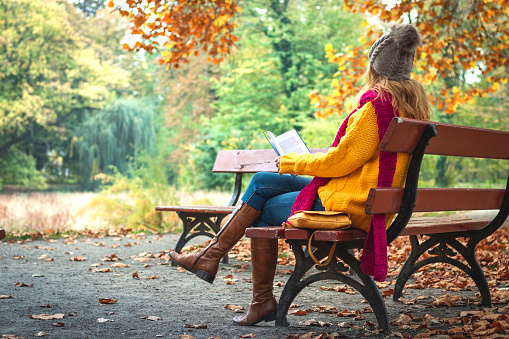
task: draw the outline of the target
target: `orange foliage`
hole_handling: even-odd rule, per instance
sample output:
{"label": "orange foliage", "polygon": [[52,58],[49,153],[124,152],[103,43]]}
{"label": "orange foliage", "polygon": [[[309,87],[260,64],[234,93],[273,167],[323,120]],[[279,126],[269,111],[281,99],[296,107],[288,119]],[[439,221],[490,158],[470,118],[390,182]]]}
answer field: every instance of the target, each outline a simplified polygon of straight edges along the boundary
{"label": "orange foliage", "polygon": [[114,0],[110,0],[108,6],[119,12],[123,16],[128,17],[131,24],[131,33],[140,38],[133,46],[126,43],[122,47],[131,51],[137,51],[144,50],[151,54],[162,45],[160,64],[164,64],[178,68],[181,63],[188,63],[190,57],[199,55],[201,51],[208,53],[207,60],[216,64],[223,61],[223,56],[229,53],[233,45],[238,39],[232,32],[235,26],[231,21],[234,14],[242,10],[233,0],[177,0],[173,1],[155,0],[127,0],[121,5]]}
{"label": "orange foliage", "polygon": [[[509,66],[509,0],[474,0],[469,2],[453,0],[402,1],[390,8],[376,0],[364,1],[344,0],[344,11],[365,13],[376,17],[385,22],[411,22],[418,28],[423,38],[423,45],[418,49],[415,65],[417,73],[412,76],[426,85],[438,86],[437,79],[443,80],[444,85],[429,95],[433,105],[445,113],[453,114],[460,103],[468,102],[473,103],[474,96],[483,96],[488,93],[492,93],[500,88],[500,83],[505,84],[509,81],[506,71],[500,72],[502,76],[495,75],[497,70],[503,70]],[[368,64],[368,53],[370,46],[383,34],[380,30],[371,25],[365,20],[361,25],[366,28],[368,39],[360,38],[361,46],[347,46],[339,52],[329,44],[325,49],[328,60],[338,65],[338,70],[332,83],[333,92],[325,95],[314,92],[310,94],[311,103],[317,107],[317,116],[325,116],[344,109],[344,101],[357,93],[360,82]],[[480,76],[486,76],[490,86],[484,89],[465,86],[465,82],[457,81],[467,73],[474,73]]]}

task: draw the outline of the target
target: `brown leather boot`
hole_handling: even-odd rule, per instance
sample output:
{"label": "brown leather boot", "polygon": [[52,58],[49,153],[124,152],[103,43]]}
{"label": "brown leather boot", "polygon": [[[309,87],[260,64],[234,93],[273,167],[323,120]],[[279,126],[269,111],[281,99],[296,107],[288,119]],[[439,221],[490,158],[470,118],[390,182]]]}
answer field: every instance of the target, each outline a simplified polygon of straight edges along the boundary
{"label": "brown leather boot", "polygon": [[214,281],[219,265],[221,259],[244,235],[246,228],[250,227],[254,223],[261,213],[241,201],[221,230],[216,235],[207,247],[195,253],[185,255],[181,255],[174,251],[171,251],[170,254],[172,261],[189,271],[196,274],[200,278],[210,283]]}
{"label": "brown leather boot", "polygon": [[253,299],[248,310],[244,316],[237,316],[232,319],[234,324],[247,326],[254,325],[262,321],[274,321],[276,318],[277,302],[273,295],[273,282],[277,264],[278,246],[276,239],[251,238],[251,245],[252,276],[253,288]]}

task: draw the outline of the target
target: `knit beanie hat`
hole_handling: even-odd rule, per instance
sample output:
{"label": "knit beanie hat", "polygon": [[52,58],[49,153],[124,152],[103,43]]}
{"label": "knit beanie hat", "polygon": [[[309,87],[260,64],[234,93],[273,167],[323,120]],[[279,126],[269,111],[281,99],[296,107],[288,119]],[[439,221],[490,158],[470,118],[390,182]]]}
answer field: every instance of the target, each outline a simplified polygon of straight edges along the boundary
{"label": "knit beanie hat", "polygon": [[416,28],[410,24],[396,25],[392,28],[391,32],[384,35],[375,41],[369,52],[369,59],[370,65],[374,68],[377,73],[390,80],[405,80],[410,78],[410,74],[413,67],[413,62],[416,49],[421,43],[421,37]]}

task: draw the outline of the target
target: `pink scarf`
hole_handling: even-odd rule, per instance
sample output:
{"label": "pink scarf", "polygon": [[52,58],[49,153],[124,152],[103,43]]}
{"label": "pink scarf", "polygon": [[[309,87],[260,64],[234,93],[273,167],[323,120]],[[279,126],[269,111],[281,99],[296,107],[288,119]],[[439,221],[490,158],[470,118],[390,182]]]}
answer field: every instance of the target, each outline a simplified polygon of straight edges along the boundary
{"label": "pink scarf", "polygon": [[[376,281],[385,281],[387,276],[388,269],[387,252],[386,219],[384,214],[380,215],[376,214],[372,218],[369,231],[365,242],[361,260],[361,268],[364,273],[373,276]],[[384,100],[377,98],[377,93],[370,90],[363,94],[360,100],[359,106],[351,112],[341,125],[331,147],[337,147],[341,139],[346,133],[349,118],[354,113],[362,106],[369,101],[373,104],[377,118],[378,131],[380,143],[395,113],[399,116],[398,112],[391,104],[392,97],[389,94]],[[332,178],[314,177],[310,183],[300,192],[292,207],[292,214],[299,210],[311,210],[317,193],[318,188],[328,183]],[[380,151],[379,158],[379,171],[377,187],[391,187],[395,172],[397,157],[396,153]]]}

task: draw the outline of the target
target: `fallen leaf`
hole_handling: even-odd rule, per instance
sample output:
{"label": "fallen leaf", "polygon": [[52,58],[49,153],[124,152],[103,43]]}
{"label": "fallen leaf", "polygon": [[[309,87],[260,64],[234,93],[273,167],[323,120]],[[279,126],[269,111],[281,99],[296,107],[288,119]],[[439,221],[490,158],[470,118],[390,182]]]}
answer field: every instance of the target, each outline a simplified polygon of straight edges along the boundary
{"label": "fallen leaf", "polygon": [[77,255],[69,259],[71,261],[84,261],[88,259],[85,257],[79,256]]}
{"label": "fallen leaf", "polygon": [[460,296],[450,296],[449,294],[445,294],[445,295],[439,297],[433,301],[432,305],[437,306],[446,306],[450,307],[455,306],[455,305],[457,301],[462,299],[462,297]]}
{"label": "fallen leaf", "polygon": [[15,287],[33,287],[33,284],[28,284],[17,282],[16,284],[15,282]]}
{"label": "fallen leaf", "polygon": [[158,279],[157,275],[152,275],[154,276],[150,276],[145,279]]}
{"label": "fallen leaf", "polygon": [[102,304],[110,304],[115,303],[119,300],[115,300],[106,298],[99,298],[99,302]]}
{"label": "fallen leaf", "polygon": [[179,272],[186,272],[186,270],[185,269],[181,267],[177,267],[176,270]]}
{"label": "fallen leaf", "polygon": [[179,339],[196,339],[196,338],[190,335],[184,334],[183,335],[179,335]]}
{"label": "fallen leaf", "polygon": [[42,337],[47,335],[47,333],[42,331],[39,332],[33,335],[36,337]]}
{"label": "fallen leaf", "polygon": [[322,326],[320,327],[327,326],[332,326],[332,323],[320,321],[318,321],[314,319],[311,319],[306,321],[300,322],[298,323],[305,326]]}
{"label": "fallen leaf", "polygon": [[45,305],[40,305],[40,307],[45,308],[51,308],[53,307],[49,304]]}
{"label": "fallen leaf", "polygon": [[302,316],[307,314],[308,313],[304,310],[298,310],[290,311],[289,309],[288,314],[291,314],[297,316]]}
{"label": "fallen leaf", "polygon": [[99,318],[98,320],[97,318],[97,322],[101,323],[106,322],[112,322],[115,320],[103,318]]}
{"label": "fallen leaf", "polygon": [[108,265],[111,267],[120,267],[122,268],[131,266],[129,264],[119,263],[116,263]]}
{"label": "fallen leaf", "polygon": [[227,309],[233,310],[234,312],[239,313],[243,313],[244,309],[244,307],[243,306],[239,306],[227,304],[224,308]]}
{"label": "fallen leaf", "polygon": [[205,329],[207,328],[207,325],[205,324],[200,324],[196,325],[192,324],[185,324],[184,327],[187,328]]}
{"label": "fallen leaf", "polygon": [[390,323],[393,325],[400,326],[409,324],[412,322],[412,318],[409,315],[405,314],[401,314],[398,319],[395,320]]}
{"label": "fallen leaf", "polygon": [[139,318],[148,320],[152,321],[155,321],[163,319],[161,317],[153,316],[143,316]]}
{"label": "fallen leaf", "polygon": [[110,268],[104,268],[100,269],[94,268],[96,269],[89,268],[89,272],[90,271],[98,273],[102,273],[113,272]]}
{"label": "fallen leaf", "polygon": [[10,299],[14,297],[10,295],[0,295],[0,299]]}
{"label": "fallen leaf", "polygon": [[140,278],[137,272],[135,272],[132,274],[132,278],[135,279],[140,279]]}
{"label": "fallen leaf", "polygon": [[241,335],[238,337],[243,338],[253,338],[257,336],[253,333],[248,333],[250,334]]}
{"label": "fallen leaf", "polygon": [[61,313],[59,313],[52,315],[48,314],[30,315],[29,317],[33,319],[44,320],[63,319],[65,314]]}
{"label": "fallen leaf", "polygon": [[65,323],[61,322],[55,322],[57,323],[52,323],[53,326],[60,327],[64,327],[65,325]]}

